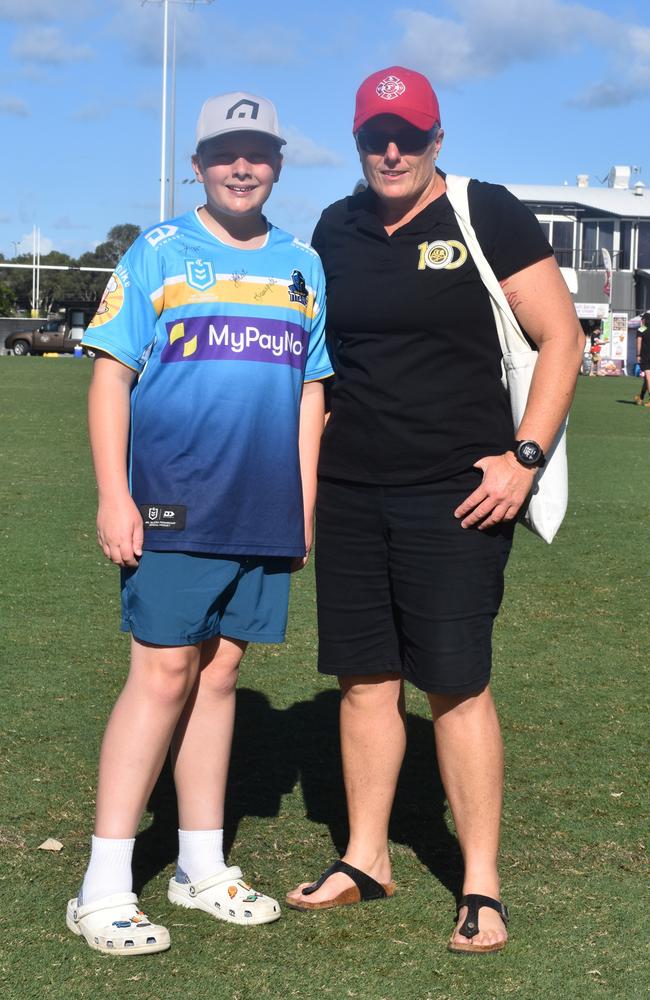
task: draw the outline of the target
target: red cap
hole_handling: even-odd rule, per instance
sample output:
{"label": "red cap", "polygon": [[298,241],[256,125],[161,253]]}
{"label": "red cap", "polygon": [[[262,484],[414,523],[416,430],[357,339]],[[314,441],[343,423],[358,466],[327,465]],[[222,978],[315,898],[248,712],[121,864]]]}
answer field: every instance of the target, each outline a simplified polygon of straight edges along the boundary
{"label": "red cap", "polygon": [[370,119],[381,114],[395,114],[419,129],[426,130],[440,124],[440,112],[437,98],[427,78],[420,73],[399,66],[395,66],[373,73],[363,82],[357,91],[353,135]]}

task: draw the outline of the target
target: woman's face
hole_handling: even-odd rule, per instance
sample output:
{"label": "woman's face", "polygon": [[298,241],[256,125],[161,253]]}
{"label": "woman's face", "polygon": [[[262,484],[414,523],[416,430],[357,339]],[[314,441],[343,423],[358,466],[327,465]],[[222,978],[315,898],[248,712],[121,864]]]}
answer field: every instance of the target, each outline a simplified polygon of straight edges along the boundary
{"label": "woman's face", "polygon": [[396,115],[385,114],[374,118],[362,128],[372,130],[375,147],[379,136],[385,139],[385,147],[381,153],[367,152],[362,149],[358,139],[357,143],[363,172],[369,185],[379,198],[387,202],[415,203],[422,199],[433,189],[435,178],[435,161],[441,146],[444,134],[440,128],[435,138],[423,147],[414,149],[413,134],[418,132]]}

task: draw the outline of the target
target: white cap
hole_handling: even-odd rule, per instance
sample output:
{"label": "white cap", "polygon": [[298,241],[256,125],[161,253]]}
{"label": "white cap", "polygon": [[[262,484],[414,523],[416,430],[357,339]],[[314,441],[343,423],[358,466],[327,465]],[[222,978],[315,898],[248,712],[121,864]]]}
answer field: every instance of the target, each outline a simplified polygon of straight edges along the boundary
{"label": "white cap", "polygon": [[279,145],[284,145],[287,141],[280,136],[277,113],[274,105],[269,100],[242,92],[233,92],[208,98],[202,107],[197,124],[196,135],[197,148],[200,143],[214,137],[238,131],[251,131],[269,135],[275,139]]}

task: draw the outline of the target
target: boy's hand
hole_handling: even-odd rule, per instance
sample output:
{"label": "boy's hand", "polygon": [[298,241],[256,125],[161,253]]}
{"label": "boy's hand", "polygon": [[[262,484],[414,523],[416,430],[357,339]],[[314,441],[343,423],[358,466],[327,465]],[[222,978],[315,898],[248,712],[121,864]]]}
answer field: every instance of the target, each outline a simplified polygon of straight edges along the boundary
{"label": "boy's hand", "polygon": [[127,495],[125,499],[117,501],[100,501],[97,518],[97,533],[98,541],[105,555],[114,563],[122,567],[134,567],[138,565],[138,559],[142,555],[143,537],[143,523],[141,515],[131,497]]}

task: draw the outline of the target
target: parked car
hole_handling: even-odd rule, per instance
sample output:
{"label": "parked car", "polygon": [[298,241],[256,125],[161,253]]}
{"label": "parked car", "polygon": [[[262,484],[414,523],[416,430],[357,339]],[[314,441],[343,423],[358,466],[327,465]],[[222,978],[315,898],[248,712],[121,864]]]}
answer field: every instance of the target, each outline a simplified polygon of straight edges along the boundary
{"label": "parked car", "polygon": [[5,348],[16,356],[41,355],[48,352],[72,354],[79,345],[85,330],[95,312],[95,307],[85,306],[81,307],[68,307],[57,316],[44,321],[40,326],[31,330],[20,330],[9,333],[5,339]]}

